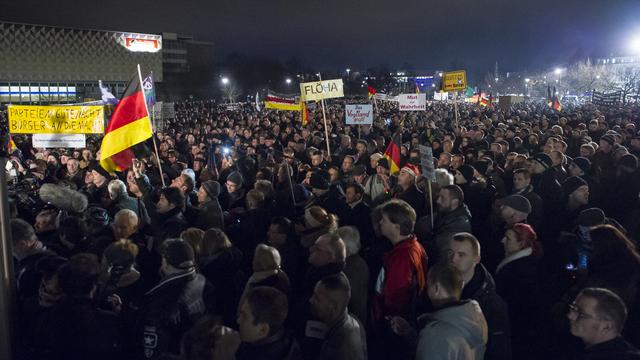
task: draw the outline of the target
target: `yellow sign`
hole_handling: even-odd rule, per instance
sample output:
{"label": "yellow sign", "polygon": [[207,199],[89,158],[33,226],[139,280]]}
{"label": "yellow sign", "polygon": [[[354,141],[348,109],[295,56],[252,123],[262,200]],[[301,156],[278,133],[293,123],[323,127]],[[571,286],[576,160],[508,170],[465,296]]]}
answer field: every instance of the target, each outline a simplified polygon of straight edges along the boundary
{"label": "yellow sign", "polygon": [[465,70],[458,70],[460,71],[445,72],[443,75],[443,91],[457,91],[466,90],[467,87],[466,72]]}
{"label": "yellow sign", "polygon": [[13,134],[100,134],[104,133],[104,106],[36,106],[10,105],[8,108],[9,132]]}
{"label": "yellow sign", "polygon": [[300,83],[301,95],[301,101],[314,101],[324,99],[344,97],[342,79],[332,79],[334,80],[329,80],[305,83]]}

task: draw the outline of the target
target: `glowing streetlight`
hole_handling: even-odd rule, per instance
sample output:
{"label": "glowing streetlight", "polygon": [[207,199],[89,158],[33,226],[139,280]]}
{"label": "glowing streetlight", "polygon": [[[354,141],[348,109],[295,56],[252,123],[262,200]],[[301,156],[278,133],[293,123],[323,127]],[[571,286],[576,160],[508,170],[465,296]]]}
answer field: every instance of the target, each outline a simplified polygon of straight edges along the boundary
{"label": "glowing streetlight", "polygon": [[348,68],[346,70],[347,74],[349,74],[351,70],[352,69]]}
{"label": "glowing streetlight", "polygon": [[530,82],[530,78],[525,78],[525,83],[529,83]]}
{"label": "glowing streetlight", "polygon": [[497,76],[495,79],[494,77],[495,82],[498,82],[499,78]]}
{"label": "glowing streetlight", "polygon": [[442,71],[441,73],[440,71],[438,74],[439,77],[442,77],[443,75]]}
{"label": "glowing streetlight", "polygon": [[229,78],[225,77],[224,76],[221,80],[221,82],[224,86],[225,85],[229,84]]}
{"label": "glowing streetlight", "polygon": [[287,85],[291,84],[292,80],[289,78],[288,78],[284,81],[288,84]]}
{"label": "glowing streetlight", "polygon": [[554,71],[554,72],[556,75],[560,75],[562,73],[563,69],[559,68],[556,68]]}
{"label": "glowing streetlight", "polygon": [[640,54],[640,35],[638,35],[630,41],[629,46],[630,50],[634,53],[632,54]]}

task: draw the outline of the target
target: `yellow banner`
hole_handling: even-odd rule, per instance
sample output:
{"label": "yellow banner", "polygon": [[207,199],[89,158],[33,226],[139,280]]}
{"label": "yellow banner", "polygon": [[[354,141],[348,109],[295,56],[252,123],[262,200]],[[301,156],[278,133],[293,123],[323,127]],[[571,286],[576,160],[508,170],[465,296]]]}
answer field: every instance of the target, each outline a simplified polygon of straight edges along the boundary
{"label": "yellow banner", "polygon": [[48,106],[38,106],[10,105],[8,108],[9,132],[13,134],[100,134],[104,133],[104,106],[64,106],[60,105]]}
{"label": "yellow banner", "polygon": [[447,92],[450,91],[459,91],[467,89],[466,70],[458,70],[460,71],[445,72],[443,75],[443,90]]}
{"label": "yellow banner", "polygon": [[324,99],[344,97],[342,79],[333,79],[331,80],[319,81],[315,82],[303,83],[300,84],[301,94],[301,101],[315,101]]}
{"label": "yellow banner", "polygon": [[300,111],[301,108],[300,103],[295,103],[295,104],[280,102],[269,101],[265,101],[265,107],[268,109],[274,109],[288,111]]}

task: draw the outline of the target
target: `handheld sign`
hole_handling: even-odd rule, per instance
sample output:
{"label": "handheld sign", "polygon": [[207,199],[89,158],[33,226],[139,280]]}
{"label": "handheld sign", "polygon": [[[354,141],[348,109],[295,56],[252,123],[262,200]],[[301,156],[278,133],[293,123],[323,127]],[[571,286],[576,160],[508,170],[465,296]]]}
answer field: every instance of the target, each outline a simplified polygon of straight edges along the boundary
{"label": "handheld sign", "polygon": [[402,94],[398,95],[399,103],[399,111],[426,111],[426,94],[422,93],[420,94]]}
{"label": "handheld sign", "polygon": [[330,80],[304,83],[300,83],[301,97],[301,101],[313,101],[332,98],[337,98],[344,97],[342,79],[334,79]]}
{"label": "handheld sign", "polygon": [[373,114],[372,105],[369,104],[365,105],[361,105],[358,104],[354,105],[345,105],[345,122],[349,125],[353,125],[372,124],[373,120]]}
{"label": "handheld sign", "polygon": [[13,134],[100,134],[104,133],[104,106],[38,106],[10,105],[8,108],[9,132]]}
{"label": "handheld sign", "polygon": [[467,89],[466,70],[457,70],[459,71],[445,72],[443,75],[443,88],[442,90],[447,92],[452,91],[459,91]]}
{"label": "handheld sign", "polygon": [[419,145],[419,150],[421,158],[421,163],[422,173],[425,178],[431,181],[435,181],[435,168],[433,158],[433,151],[431,147],[423,145]]}

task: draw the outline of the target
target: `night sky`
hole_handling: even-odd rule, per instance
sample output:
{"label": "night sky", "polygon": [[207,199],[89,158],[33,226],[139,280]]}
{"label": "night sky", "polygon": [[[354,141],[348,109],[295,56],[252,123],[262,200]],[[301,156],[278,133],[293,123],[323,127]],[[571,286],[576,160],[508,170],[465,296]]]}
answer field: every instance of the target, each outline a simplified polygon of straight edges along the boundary
{"label": "night sky", "polygon": [[473,74],[482,74],[493,70],[495,62],[499,61],[500,71],[533,71],[560,66],[587,56],[595,57],[625,53],[627,43],[634,33],[640,36],[640,0],[451,0],[431,1],[333,0],[301,1],[281,0],[169,1],[165,0],[147,1],[110,0],[88,5],[88,1],[68,0],[63,2],[35,0],[6,1],[0,9],[0,20],[52,25],[138,32],[174,32],[194,35],[197,39],[214,41],[221,57],[233,51],[285,61],[295,55],[304,64],[324,71],[349,67],[356,70],[381,65],[397,68],[409,63],[415,70],[466,68]]}

